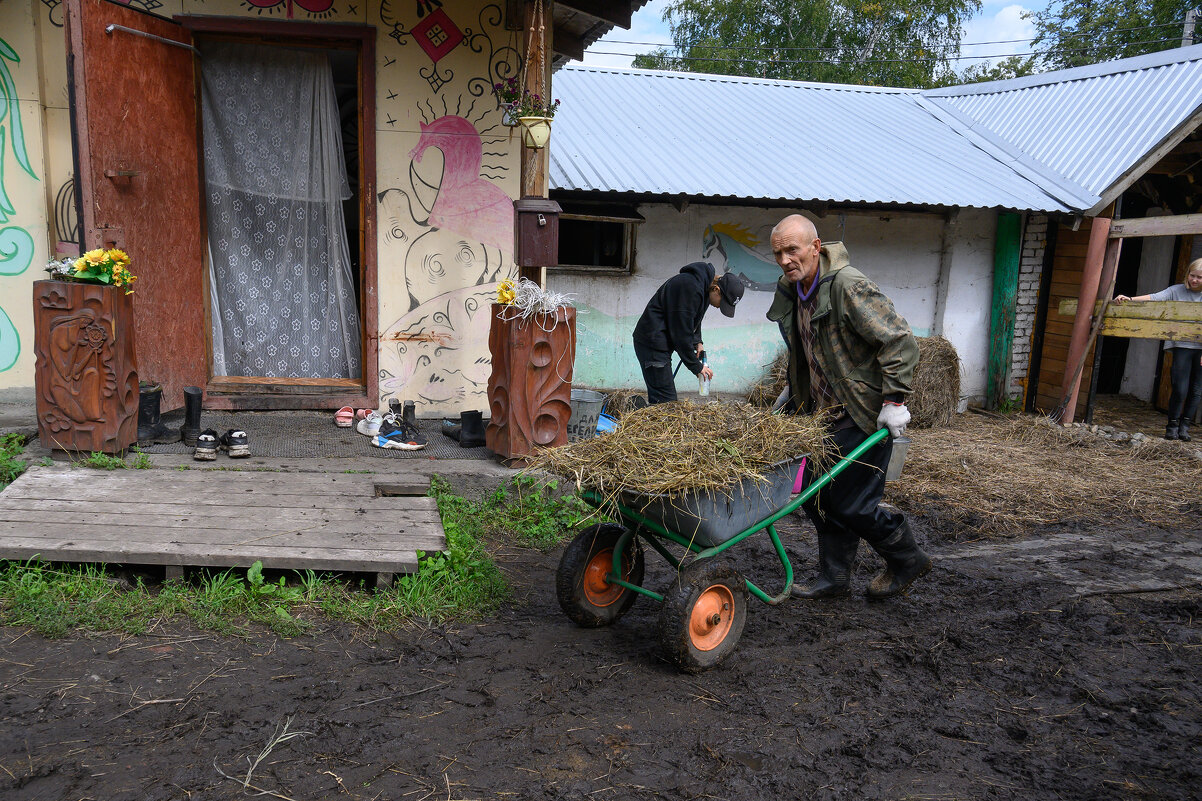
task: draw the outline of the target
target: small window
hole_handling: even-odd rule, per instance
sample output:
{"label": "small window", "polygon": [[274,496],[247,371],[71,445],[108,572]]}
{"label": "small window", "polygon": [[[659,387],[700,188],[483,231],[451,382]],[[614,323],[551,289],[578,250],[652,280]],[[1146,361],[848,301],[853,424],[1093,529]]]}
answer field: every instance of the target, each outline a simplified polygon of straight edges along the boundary
{"label": "small window", "polygon": [[561,202],[562,210],[559,219],[559,266],[550,269],[562,271],[586,271],[592,273],[629,273],[633,265],[636,226],[644,221],[643,217],[629,207],[575,205]]}

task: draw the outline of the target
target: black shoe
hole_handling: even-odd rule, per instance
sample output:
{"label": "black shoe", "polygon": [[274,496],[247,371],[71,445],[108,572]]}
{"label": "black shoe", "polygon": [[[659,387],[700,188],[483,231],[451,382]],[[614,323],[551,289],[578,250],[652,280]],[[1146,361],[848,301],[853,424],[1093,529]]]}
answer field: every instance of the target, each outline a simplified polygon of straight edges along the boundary
{"label": "black shoe", "polygon": [[409,426],[416,427],[415,402],[410,400],[403,401],[402,418]]}
{"label": "black shoe", "polygon": [[180,437],[187,447],[195,447],[200,434],[201,410],[203,391],[200,387],[188,386],[183,388],[185,408],[185,418],[180,430]]}
{"label": "black shoe", "polygon": [[461,412],[460,422],[461,428],[459,439],[460,446],[466,448],[481,447],[485,445],[485,431],[482,414],[479,410]]}
{"label": "black shoe", "polygon": [[870,543],[886,562],[886,568],[870,582],[866,594],[870,599],[879,600],[902,594],[919,578],[927,574],[931,570],[932,564],[930,557],[918,546],[907,521],[903,521],[896,531],[880,543]]}
{"label": "black shoe", "polygon": [[814,578],[804,584],[793,584],[791,591],[793,596],[811,600],[847,596],[850,592],[850,576],[859,542],[859,537],[841,528],[823,525],[817,535],[819,551],[819,572]]}
{"label": "black shoe", "polygon": [[203,461],[212,461],[216,459],[217,452],[219,445],[219,440],[216,431],[212,429],[208,429],[198,435],[195,442],[193,459]]}
{"label": "black shoe", "polygon": [[1169,419],[1166,428],[1164,439],[1169,440],[1178,440],[1180,437],[1180,433],[1181,420],[1177,419]]}
{"label": "black shoe", "polygon": [[230,458],[245,458],[250,456],[247,435],[244,430],[229,429],[220,437],[220,445],[221,449],[227,451]]}
{"label": "black shoe", "polygon": [[1186,442],[1192,442],[1192,437],[1189,431],[1189,419],[1184,418],[1179,422],[1178,433],[1178,440]]}
{"label": "black shoe", "polygon": [[441,423],[440,430],[443,435],[457,442],[460,441],[462,428],[462,424],[453,420],[444,418]]}
{"label": "black shoe", "polygon": [[181,437],[178,430],[172,430],[162,423],[160,410],[162,391],[161,385],[148,382],[139,382],[139,408],[137,436],[139,445],[179,442]]}

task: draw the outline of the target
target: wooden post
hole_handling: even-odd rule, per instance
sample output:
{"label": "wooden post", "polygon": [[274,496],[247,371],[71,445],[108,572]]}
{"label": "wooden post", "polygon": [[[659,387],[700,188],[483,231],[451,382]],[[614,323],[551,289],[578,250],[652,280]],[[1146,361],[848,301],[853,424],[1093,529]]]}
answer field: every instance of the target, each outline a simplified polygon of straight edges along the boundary
{"label": "wooden post", "polygon": [[[526,55],[525,90],[551,96],[551,77],[547,55],[552,51],[553,43],[551,38],[553,26],[547,23],[552,17],[552,3],[548,0],[542,2],[542,19],[535,19],[536,3],[531,0],[526,0],[524,12],[524,37],[528,44]],[[548,182],[546,148],[530,148],[523,145],[521,151],[521,197],[535,197],[544,198],[548,196]],[[546,285],[546,271],[544,266],[519,267],[519,276],[535,282],[544,289]]]}
{"label": "wooden post", "polygon": [[1092,222],[1078,298],[1078,307],[1071,334],[1060,395],[1066,402],[1060,421],[1065,427],[1073,421],[1080,386],[1081,372],[1076,366],[1083,360],[1088,349],[1089,330],[1093,315],[1094,302],[1097,300],[1111,222],[1111,218],[1097,217]]}
{"label": "wooden post", "polygon": [[1022,237],[1022,217],[1016,213],[999,213],[995,238],[995,257],[993,281],[993,297],[991,306],[990,343],[986,405],[989,409],[996,409],[1007,396],[1006,387],[1009,371],[1013,343]]}

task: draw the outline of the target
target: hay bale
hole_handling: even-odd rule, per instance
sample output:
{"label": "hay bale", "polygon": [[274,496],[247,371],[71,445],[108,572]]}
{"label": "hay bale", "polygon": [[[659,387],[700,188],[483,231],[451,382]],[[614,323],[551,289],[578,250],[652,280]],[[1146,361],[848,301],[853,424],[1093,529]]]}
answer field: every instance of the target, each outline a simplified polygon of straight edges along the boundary
{"label": "hay bale", "polygon": [[788,349],[782,349],[770,364],[766,366],[766,371],[762,376],[752,387],[747,396],[747,402],[758,407],[771,408],[787,383]]}
{"label": "hay bale", "polygon": [[912,416],[910,425],[915,428],[930,428],[949,425],[955,417],[960,399],[960,361],[955,347],[944,336],[918,337],[919,359],[913,379],[913,392],[906,402]]}
{"label": "hay bale", "polygon": [[[915,428],[927,428],[949,424],[955,415],[959,404],[960,382],[960,366],[958,354],[953,345],[944,337],[917,338],[919,349],[919,362],[914,374],[914,391],[907,401],[912,417],[911,426]],[[748,402],[755,406],[770,408],[787,383],[787,351],[782,351],[748,393]]]}
{"label": "hay bale", "polygon": [[615,431],[597,438],[535,452],[529,467],[570,478],[581,488],[593,489],[610,498],[623,491],[653,494],[693,491],[723,491],[746,479],[762,480],[770,465],[806,453],[821,466],[829,464],[833,450],[823,419],[796,415],[775,415],[742,403],[711,403],[699,405],[686,400],[629,411]]}

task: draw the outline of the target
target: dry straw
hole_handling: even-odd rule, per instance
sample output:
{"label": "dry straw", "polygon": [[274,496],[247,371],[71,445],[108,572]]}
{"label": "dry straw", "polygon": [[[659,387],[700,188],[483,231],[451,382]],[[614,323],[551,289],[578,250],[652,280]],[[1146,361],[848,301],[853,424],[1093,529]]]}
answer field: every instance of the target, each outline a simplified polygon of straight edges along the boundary
{"label": "dry straw", "polygon": [[1178,444],[1153,440],[1141,445],[1115,444],[1080,429],[1065,429],[1039,417],[994,418],[971,414],[958,416],[951,426],[915,433],[901,480],[888,485],[887,498],[905,511],[925,520],[928,533],[933,537],[958,540],[1018,535],[1036,527],[1060,522],[1103,525],[1115,520],[1136,520],[1157,526],[1196,525],[1202,476],[1202,463]]}
{"label": "dry straw", "polygon": [[595,490],[610,499],[626,491],[649,494],[675,494],[697,491],[727,492],[744,479],[762,480],[770,465],[807,453],[821,466],[830,464],[832,449],[821,419],[791,415],[775,415],[743,403],[712,403],[700,405],[685,400],[628,411],[615,432],[561,447],[537,451],[530,466],[572,479],[578,487]]}
{"label": "dry straw", "polygon": [[[945,337],[918,337],[919,359],[913,379],[913,393],[906,401],[912,416],[911,425],[914,429],[949,425],[958,409],[960,390],[960,360],[954,347]],[[748,394],[748,402],[756,406],[771,407],[787,384],[787,351],[782,351],[766,369],[765,373],[753,386]]]}

